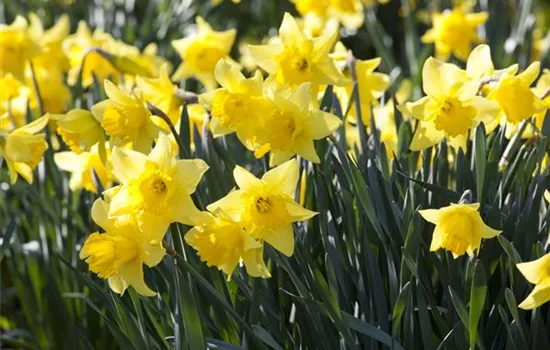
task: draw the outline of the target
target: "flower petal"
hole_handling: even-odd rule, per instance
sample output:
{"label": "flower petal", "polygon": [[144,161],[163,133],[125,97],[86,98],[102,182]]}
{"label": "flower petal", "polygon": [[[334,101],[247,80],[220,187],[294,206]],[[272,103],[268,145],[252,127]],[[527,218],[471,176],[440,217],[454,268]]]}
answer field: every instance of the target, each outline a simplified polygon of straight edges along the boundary
{"label": "flower petal", "polygon": [[113,173],[122,183],[126,183],[142,174],[145,169],[147,158],[144,154],[131,150],[124,150],[117,147],[113,147],[112,154]]}
{"label": "flower petal", "polygon": [[264,240],[271,245],[275,249],[285,255],[289,257],[293,254],[294,250],[294,232],[292,224],[287,224],[276,230],[264,235]]}
{"label": "flower petal", "polygon": [[521,263],[517,264],[516,266],[524,276],[528,282],[535,284],[539,283],[544,276],[548,268],[550,268],[550,252],[540,258],[533,261]]}
{"label": "flower petal", "polygon": [[146,296],[155,296],[157,293],[151,290],[146,284],[144,280],[142,263],[138,258],[128,263],[119,267],[119,276],[127,282],[131,286],[141,295]]}

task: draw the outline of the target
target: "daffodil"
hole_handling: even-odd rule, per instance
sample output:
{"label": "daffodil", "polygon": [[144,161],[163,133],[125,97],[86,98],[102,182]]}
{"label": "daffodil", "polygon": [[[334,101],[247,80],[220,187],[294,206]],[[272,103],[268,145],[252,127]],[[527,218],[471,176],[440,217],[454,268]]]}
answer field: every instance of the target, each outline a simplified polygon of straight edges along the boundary
{"label": "daffodil", "polygon": [[210,130],[209,114],[203,105],[199,103],[195,103],[187,105],[187,109],[189,118],[189,138],[192,151],[195,147],[195,127],[199,134],[202,135],[203,126]]}
{"label": "daffodil", "polygon": [[[81,152],[79,154],[68,151],[54,154],[54,163],[62,170],[67,171],[72,173],[69,183],[69,187],[73,192],[83,188],[91,192],[98,192],[93,173],[94,171],[103,189],[104,188],[111,188],[113,181],[113,177],[111,172],[103,162],[99,153],[99,148],[96,143],[89,151]],[[106,158],[106,162],[110,163],[110,155],[107,150]]]}
{"label": "daffodil", "polygon": [[539,112],[535,113],[535,126],[539,129],[537,130],[542,130],[543,123],[547,112],[550,108],[550,70],[545,68],[533,90],[534,96],[542,99],[543,105]]}
{"label": "daffodil", "polygon": [[104,133],[100,123],[91,112],[81,109],[74,109],[65,114],[48,114],[49,118],[54,121],[56,121],[57,126],[56,130],[70,150],[76,154],[89,151],[92,146],[104,140]]}
{"label": "daffodil", "polygon": [[119,76],[119,72],[107,58],[96,50],[103,49],[114,42],[114,39],[109,35],[98,29],[92,33],[85,22],[80,21],[76,32],[64,39],[62,47],[69,60],[70,68],[68,80],[70,85],[75,85],[81,75],[83,87],[90,87],[94,82],[94,77],[98,78],[100,83],[105,79],[109,79],[118,84]]}
{"label": "daffodil", "polygon": [[478,211],[479,207],[479,203],[469,204],[453,204],[449,206],[438,209],[428,209],[419,211],[422,217],[429,222],[435,224],[435,228],[430,247],[430,251],[436,251],[442,248],[451,252],[455,258],[466,254],[473,255],[476,250],[479,250],[482,238],[489,239],[499,235],[501,231],[495,230],[485,224],[482,219]]}
{"label": "daffodil", "polygon": [[337,39],[338,31],[333,31],[331,35],[310,39],[300,30],[296,21],[290,14],[286,13],[278,33],[283,43],[257,46],[249,46],[250,54],[257,62],[260,67],[274,76],[276,81],[282,85],[298,85],[305,82],[309,82],[313,84],[327,84],[342,85],[346,83],[346,79],[338,69],[329,54]]}
{"label": "daffodil", "polygon": [[26,120],[27,113],[27,109],[32,91],[29,87],[15,77],[10,73],[3,75],[0,79],[0,114],[2,116],[2,127],[3,131],[13,129],[24,125]]}
{"label": "daffodil", "polygon": [[222,210],[218,210],[214,216],[210,214],[206,216],[202,223],[189,230],[185,236],[185,241],[196,250],[202,261],[206,262],[208,266],[215,266],[222,271],[227,274],[230,279],[234,270],[241,260],[244,264],[248,275],[255,277],[270,277],[269,272],[263,260],[263,244],[254,239],[240,224],[234,221],[228,216],[224,214]]}
{"label": "daffodil", "polygon": [[[145,100],[163,111],[170,119],[174,125],[178,124],[180,118],[183,99],[176,94],[177,88],[171,81],[168,72],[168,67],[166,64],[161,67],[159,75],[157,78],[149,78],[138,76],[136,79],[137,86],[142,93]],[[161,124],[157,124],[165,129],[169,129],[165,122],[161,120]]]}
{"label": "daffodil", "polygon": [[530,310],[538,307],[550,300],[550,252],[540,258],[530,262],[516,264],[516,266],[524,276],[525,279],[536,286],[526,299],[520,303],[519,308]]}
{"label": "daffodil", "polygon": [[265,126],[261,134],[257,138],[257,142],[262,145],[256,150],[255,154],[258,158],[270,150],[270,166],[279,165],[295,155],[299,155],[306,159],[316,163],[321,162],[314,148],[314,140],[322,139],[333,133],[342,123],[340,119],[334,115],[310,106],[310,88],[307,82],[295,88],[287,91],[271,91],[272,106],[265,112]]}
{"label": "daffodil", "polygon": [[355,29],[359,28],[363,24],[364,18],[362,5],[360,0],[293,0],[294,3],[298,11],[303,17],[307,17],[309,15],[313,15],[321,19],[329,17],[338,19],[345,27]]}
{"label": "daffodil", "polygon": [[131,143],[134,150],[144,153],[148,152],[154,139],[158,136],[159,130],[152,120],[152,115],[146,106],[142,96],[131,95],[123,91],[108,80],[105,80],[104,86],[108,99],[94,105],[91,110],[96,119],[99,120],[106,133],[110,136],[110,141],[113,146],[122,146]]}
{"label": "daffodil", "polygon": [[428,95],[414,102],[409,102],[400,106],[402,111],[419,120],[417,129],[410,146],[410,150],[421,150],[439,143],[443,138],[447,138],[451,145],[456,149],[460,148],[465,149],[469,130],[474,128],[481,122],[488,124],[497,117],[499,109],[497,104],[481,96],[477,95],[480,85],[479,81],[467,81],[464,72],[454,65],[442,62],[429,57],[424,64],[422,75],[423,79],[423,90]]}
{"label": "daffodil", "polygon": [[62,41],[69,35],[70,29],[70,23],[68,15],[62,15],[52,27],[47,30],[45,30],[39,18],[35,13],[29,14],[30,26],[29,30],[35,38],[39,38],[39,44],[43,47],[40,54],[32,58],[32,62],[34,66],[35,70],[40,69],[45,69],[51,74],[61,74],[68,71],[69,67],[69,62],[62,49]]}
{"label": "daffodil", "polygon": [[45,116],[14,130],[5,136],[0,135],[0,154],[6,161],[10,175],[10,181],[13,185],[20,175],[29,183],[33,183],[33,170],[37,167],[41,160],[44,153],[48,146],[45,140],[45,134],[37,134],[48,124],[49,118]]}
{"label": "daffodil", "polygon": [[160,134],[157,143],[148,156],[135,151],[122,149],[115,147],[112,152],[113,173],[122,185],[120,189],[112,198],[109,216],[133,215],[137,220],[142,231],[155,230],[165,231],[170,223],[177,222],[192,225],[204,215],[196,207],[191,197],[204,173],[208,168],[207,164],[200,159],[184,160],[176,160],[173,154],[172,143],[167,135]]}
{"label": "daffodil", "polygon": [[173,76],[174,81],[188,78],[192,76],[196,77],[207,89],[212,89],[216,87],[216,83],[214,79],[214,69],[218,61],[223,58],[228,57],[236,35],[236,30],[232,29],[220,32],[214,31],[210,25],[201,17],[197,15],[196,22],[197,30],[194,34],[181,39],[172,41],[172,45],[181,57],[183,62],[177,69]]}
{"label": "daffodil", "polygon": [[529,118],[533,117],[536,113],[544,111],[546,107],[545,103],[537,96],[533,92],[530,87],[533,82],[537,79],[540,69],[540,62],[534,62],[523,72],[515,76],[510,72],[504,73],[496,85],[492,90],[488,97],[498,103],[500,110],[500,124],[507,127],[506,137],[511,137],[518,127],[521,122]]}
{"label": "daffodil", "polygon": [[506,73],[513,75],[517,74],[518,65],[514,64],[507,68],[500,70],[496,70],[492,61],[490,47],[484,43],[475,47],[469,55],[468,58],[466,71],[467,79],[474,80],[478,80],[484,78],[490,78],[486,85],[489,88],[485,92],[490,91],[491,84],[491,80],[497,80],[502,75]]}
{"label": "daffodil", "polygon": [[[71,99],[71,95],[69,90],[64,81],[63,75],[59,72],[53,71],[49,72],[47,68],[41,67],[34,70],[38,91],[35,90],[32,82],[32,78],[28,80],[28,85],[32,88],[33,92],[30,96],[30,106],[32,110],[44,113],[61,113],[65,111]],[[38,95],[42,104],[43,111],[39,111],[40,104],[39,106]]]}
{"label": "daffodil", "polygon": [[467,8],[463,6],[457,6],[451,10],[447,10],[442,13],[436,12],[432,14],[432,21],[433,27],[424,34],[421,39],[423,43],[435,43],[435,50],[437,59],[446,60],[452,54],[460,60],[466,61],[470,52],[472,44],[481,42],[482,40],[477,33],[477,28],[488,20],[488,12],[469,13]]}
{"label": "daffodil", "polygon": [[299,170],[297,160],[290,160],[279,166],[274,168],[267,172],[259,179],[240,166],[235,167],[233,174],[239,189],[231,192],[223,198],[207,207],[208,211],[222,210],[235,221],[242,223],[245,228],[255,239],[267,242],[276,249],[287,256],[291,256],[294,251],[294,239],[293,222],[307,220],[318,213],[303,208],[293,198],[299,178]]}
{"label": "daffodil", "polygon": [[108,279],[109,287],[116,293],[122,295],[129,286],[133,287],[138,293],[144,296],[153,296],[157,294],[145,284],[143,273],[143,264],[152,267],[158,265],[166,253],[162,246],[163,234],[156,234],[151,231],[140,231],[134,223],[130,221],[122,225],[107,216],[110,210],[109,204],[101,199],[97,199],[92,206],[92,218],[105,232],[101,233],[97,232],[90,234],[86,240],[80,252],[80,259],[85,260],[88,265],[90,271],[97,274],[99,278]]}
{"label": "daffodil", "polygon": [[240,141],[250,149],[253,149],[254,140],[263,122],[263,115],[270,106],[270,102],[263,96],[263,79],[261,73],[257,71],[252,78],[246,79],[237,67],[229,62],[221,59],[216,66],[215,71],[215,79],[223,87],[200,95],[200,100],[210,109],[212,117],[210,125],[214,138],[231,133],[235,131]]}
{"label": "daffodil", "polygon": [[18,79],[23,80],[25,72],[30,60],[40,54],[42,50],[37,37],[33,36],[29,29],[27,20],[21,16],[17,16],[12,24],[8,25],[4,24],[0,24],[0,76],[10,73]]}
{"label": "daffodil", "polygon": [[[374,71],[381,63],[381,58],[375,58],[365,61],[357,60],[355,64],[357,79],[357,86],[359,97],[361,114],[364,125],[369,126],[371,121],[371,108],[378,103],[378,101],[384,94],[390,83],[388,75]],[[348,105],[356,103],[355,99],[352,98],[353,84],[351,81],[344,87],[335,88],[335,92],[340,99],[342,105],[342,109],[345,111],[349,108],[348,118],[357,119],[356,107]]]}

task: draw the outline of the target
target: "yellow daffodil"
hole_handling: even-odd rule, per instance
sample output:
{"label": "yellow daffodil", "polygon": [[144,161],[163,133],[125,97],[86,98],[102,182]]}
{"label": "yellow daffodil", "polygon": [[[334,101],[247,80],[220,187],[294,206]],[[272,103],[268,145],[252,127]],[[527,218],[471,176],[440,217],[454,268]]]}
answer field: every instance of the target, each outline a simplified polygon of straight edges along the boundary
{"label": "yellow daffodil", "polygon": [[165,231],[170,223],[177,222],[192,225],[204,215],[196,207],[190,196],[195,190],[203,174],[208,168],[207,164],[200,159],[186,160],[176,160],[173,155],[171,138],[161,133],[156,144],[148,156],[132,150],[125,150],[115,147],[112,152],[113,173],[122,184],[121,189],[112,197],[109,216],[133,215],[138,221],[140,229],[144,231],[155,230]]}
{"label": "yellow daffodil", "polygon": [[[54,71],[50,72],[44,67],[35,68],[35,74],[38,91],[35,91],[31,78],[27,84],[32,88],[33,92],[30,96],[30,106],[32,110],[45,113],[64,113],[71,98],[71,94],[63,79],[63,75],[59,72]],[[39,95],[43,110],[39,111],[38,95]]]}
{"label": "yellow daffodil", "polygon": [[74,109],[65,114],[48,114],[50,119],[56,121],[57,127],[57,132],[61,137],[70,150],[76,154],[80,154],[84,151],[89,151],[92,146],[104,140],[104,133],[101,125],[91,112],[81,109]]}
{"label": "yellow daffodil", "polygon": [[210,214],[206,216],[202,223],[189,230],[185,236],[185,241],[196,250],[202,261],[206,262],[208,266],[215,266],[228,275],[229,280],[233,272],[240,261],[242,261],[246,269],[248,275],[255,277],[270,277],[269,272],[263,260],[263,244],[254,239],[240,224],[234,221],[228,216],[224,214],[222,210],[218,210],[215,216]]}
{"label": "yellow daffodil", "polygon": [[298,12],[304,17],[312,15],[323,20],[329,17],[338,19],[345,27],[355,29],[359,28],[363,24],[364,18],[362,5],[360,0],[293,0],[294,3]]}
{"label": "yellow daffodil", "polygon": [[346,79],[338,69],[329,54],[337,38],[338,32],[334,30],[331,35],[310,39],[300,30],[296,21],[290,14],[286,13],[278,33],[283,43],[257,46],[249,46],[250,54],[257,62],[260,67],[275,76],[275,80],[281,85],[297,85],[306,82],[310,82],[314,84],[327,84],[342,85],[346,83]]}
{"label": "yellow daffodil", "polygon": [[[358,60],[356,62],[357,86],[360,103],[360,109],[364,125],[369,126],[371,121],[371,110],[372,106],[377,104],[379,99],[383,96],[390,83],[388,75],[374,71],[382,63],[380,58],[373,59],[364,61]],[[349,110],[348,117],[356,119],[357,115],[355,106],[349,106],[350,103],[354,104],[356,99],[352,99],[353,84],[351,81],[344,87],[335,88],[335,92],[340,99],[343,111]]]}
{"label": "yellow daffodil", "polygon": [[3,75],[0,79],[0,115],[7,116],[2,118],[3,123],[2,126],[3,131],[10,129],[10,130],[24,125],[27,114],[27,109],[32,91],[31,89],[19,80],[10,73]]}
{"label": "yellow daffodil", "polygon": [[498,114],[499,109],[497,104],[487,99],[477,95],[480,85],[478,81],[465,81],[465,73],[454,65],[442,62],[430,57],[426,61],[423,68],[423,90],[428,95],[414,102],[409,102],[400,106],[401,110],[420,121],[410,146],[410,150],[421,150],[439,143],[443,138],[447,138],[451,145],[456,149],[460,148],[465,149],[469,130],[476,127],[480,122],[488,124],[495,119]]}
{"label": "yellow daffodil", "polygon": [[[180,117],[183,100],[176,94],[177,88],[171,81],[168,72],[168,65],[162,65],[158,78],[149,78],[138,76],[136,79],[137,86],[142,93],[145,100],[161,110],[168,116],[174,125],[178,124]],[[157,125],[167,130],[168,130],[168,127],[164,121],[161,120]]]}
{"label": "yellow daffodil", "polygon": [[115,40],[110,36],[97,28],[92,35],[92,33],[85,22],[81,21],[78,25],[77,32],[69,36],[63,41],[62,47],[69,60],[70,68],[68,80],[70,85],[75,85],[80,75],[82,76],[82,83],[83,87],[90,87],[94,82],[94,76],[98,79],[101,84],[104,79],[109,79],[118,84],[119,76],[118,71],[107,58],[93,49],[103,49]]}
{"label": "yellow daffodil", "polygon": [[35,69],[45,69],[51,74],[61,74],[68,71],[69,67],[69,62],[62,49],[62,42],[70,34],[70,23],[68,15],[62,15],[58,20],[54,26],[47,30],[45,30],[39,18],[35,13],[29,14],[30,26],[30,30],[33,34],[34,37],[39,38],[39,43],[42,47],[42,52],[37,56],[32,59],[33,64]]}
{"label": "yellow daffodil", "polygon": [[[94,170],[100,183],[103,188],[111,188],[113,181],[113,177],[110,170],[107,168],[101,159],[99,152],[99,148],[96,143],[88,152],[82,152],[78,154],[73,152],[61,152],[54,154],[54,163],[62,170],[67,171],[72,173],[69,183],[69,187],[73,192],[83,188],[91,192],[97,193],[97,189],[93,175]],[[105,160],[110,163],[109,151]]]}
{"label": "yellow daffodil", "polygon": [[181,57],[183,62],[177,69],[172,78],[175,80],[185,79],[194,76],[209,90],[216,87],[216,83],[214,79],[214,70],[215,66],[219,60],[228,56],[235,39],[236,34],[236,30],[232,29],[221,32],[214,31],[208,23],[201,17],[197,15],[196,22],[197,30],[194,34],[181,39],[172,41],[172,45]]}
{"label": "yellow daffodil", "polygon": [[33,183],[33,170],[37,167],[41,160],[44,153],[48,146],[45,140],[45,134],[36,134],[40,131],[48,124],[49,118],[45,116],[14,130],[5,136],[0,135],[0,154],[6,161],[10,175],[10,181],[13,185],[20,175],[29,183]]}
{"label": "yellow daffodil", "polygon": [[479,202],[472,204],[452,204],[446,207],[438,209],[428,209],[418,211],[424,219],[436,225],[431,242],[430,251],[436,251],[442,248],[451,252],[455,258],[459,257],[466,253],[471,256],[474,252],[480,248],[482,238],[487,239],[492,238],[500,234],[501,231],[495,230],[486,225],[482,220],[478,211],[479,207]]}
{"label": "yellow daffodil", "polygon": [[39,39],[32,35],[33,33],[29,31],[29,27],[26,19],[21,16],[17,16],[12,24],[8,25],[4,24],[0,24],[0,76],[10,73],[18,79],[23,80],[26,68],[30,60],[41,53],[42,49],[38,41]]}
{"label": "yellow daffodil", "polygon": [[500,110],[500,124],[507,127],[506,136],[511,137],[515,132],[522,121],[532,117],[537,113],[545,110],[547,105],[537,96],[533,92],[530,87],[533,82],[537,79],[540,69],[540,62],[534,62],[523,72],[515,76],[510,72],[505,72],[487,97],[498,103]]}
{"label": "yellow daffodil", "polygon": [[153,296],[157,294],[145,284],[143,273],[143,264],[152,267],[158,264],[163,259],[165,252],[162,246],[162,241],[164,234],[155,234],[151,231],[140,231],[131,220],[122,225],[109,217],[109,204],[101,199],[97,199],[92,206],[92,218],[105,232],[101,233],[97,232],[90,234],[86,240],[80,252],[80,259],[85,260],[90,270],[101,278],[108,279],[110,288],[116,293],[122,295],[130,285],[140,294],[144,296]]}
{"label": "yellow daffodil", "polygon": [[515,75],[518,69],[518,65],[515,64],[505,69],[500,70],[496,70],[492,61],[490,47],[484,44],[476,46],[468,56],[466,72],[467,79],[473,80],[485,78],[490,78],[488,83],[486,85],[489,89],[482,91],[488,94],[487,91],[490,91],[491,84],[491,80],[498,79],[502,74],[507,73]]}
{"label": "yellow daffodil", "polygon": [[239,189],[231,192],[225,197],[207,207],[208,211],[222,210],[235,221],[242,223],[245,228],[255,239],[267,242],[276,249],[287,256],[291,256],[294,251],[294,234],[292,222],[307,220],[317,214],[300,206],[293,198],[299,178],[299,170],[297,160],[291,160],[265,173],[260,180],[243,168],[236,165],[233,174]]}
{"label": "yellow daffodil", "polygon": [[252,78],[246,79],[237,67],[229,62],[221,59],[216,66],[215,71],[215,79],[223,87],[200,95],[200,101],[208,107],[211,111],[212,118],[210,125],[214,137],[218,137],[224,135],[235,132],[242,143],[250,149],[253,149],[254,144],[254,140],[258,132],[258,129],[262,127],[263,117],[270,105],[269,101],[263,96],[263,79],[261,74],[258,70]]}
{"label": "yellow daffodil", "polygon": [[545,68],[533,90],[535,97],[542,99],[543,105],[540,109],[540,111],[535,114],[535,126],[540,130],[542,130],[543,123],[547,112],[550,107],[550,70]]}
{"label": "yellow daffodil", "polygon": [[106,133],[110,136],[110,141],[113,146],[122,146],[131,143],[133,149],[139,152],[146,153],[150,150],[151,145],[153,141],[159,134],[159,128],[153,123],[151,112],[146,108],[145,102],[141,96],[131,95],[123,91],[108,80],[105,80],[104,87],[108,99],[94,105],[91,110],[96,119],[99,120]]}
{"label": "yellow daffodil", "polygon": [[210,130],[209,114],[203,105],[198,103],[197,103],[187,105],[187,109],[189,118],[189,128],[191,148],[193,151],[195,147],[194,141],[195,133],[195,127],[201,136],[206,123],[206,128]]}
{"label": "yellow daffodil", "polygon": [[370,7],[374,6],[377,4],[386,4],[391,0],[361,0],[361,1],[365,6]]}
{"label": "yellow daffodil", "polygon": [[270,150],[270,166],[279,165],[295,155],[299,155],[306,159],[316,163],[321,162],[314,148],[314,140],[323,139],[335,131],[342,123],[340,119],[334,115],[310,106],[310,88],[307,82],[292,90],[286,91],[271,91],[272,106],[266,111],[265,127],[262,134],[258,135],[257,142],[262,145],[256,150],[255,154],[258,158]]}
{"label": "yellow daffodil", "polygon": [[488,12],[468,13],[468,9],[463,6],[458,6],[450,10],[440,13],[436,12],[432,14],[432,21],[433,27],[424,34],[421,39],[423,43],[435,43],[436,58],[443,60],[447,60],[451,53],[460,60],[466,61],[471,49],[472,43],[478,43],[483,40],[477,35],[477,28],[488,20]]}
{"label": "yellow daffodil", "polygon": [[550,300],[550,252],[540,258],[530,262],[516,264],[516,266],[524,276],[526,280],[535,285],[535,287],[526,299],[520,303],[519,308],[530,310],[538,307]]}

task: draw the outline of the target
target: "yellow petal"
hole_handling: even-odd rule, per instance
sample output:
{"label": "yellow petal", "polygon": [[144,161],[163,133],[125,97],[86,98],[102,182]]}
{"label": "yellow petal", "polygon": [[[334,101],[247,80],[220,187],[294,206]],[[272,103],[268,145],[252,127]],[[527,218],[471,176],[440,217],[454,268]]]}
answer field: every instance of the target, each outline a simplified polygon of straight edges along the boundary
{"label": "yellow petal", "polygon": [[22,133],[22,132],[30,134],[34,134],[40,131],[47,125],[49,121],[49,117],[46,115],[44,116],[39,118],[13,131],[13,133]]}
{"label": "yellow petal", "polygon": [[481,233],[481,237],[487,239],[492,238],[499,235],[503,231],[493,229],[487,225],[485,223],[481,222],[481,229],[482,229]]}
{"label": "yellow petal", "polygon": [[122,295],[128,287],[129,286],[127,282],[122,278],[118,276],[113,276],[108,279],[109,287],[116,293],[120,295]]}
{"label": "yellow petal", "polygon": [[540,258],[533,261],[522,263],[517,264],[516,266],[529,282],[535,284],[539,283],[544,276],[545,276],[546,272],[550,267],[550,252]]}
{"label": "yellow petal", "polygon": [[[436,226],[433,233],[432,238],[432,240],[430,246],[430,251],[433,252],[438,250],[442,247],[441,245],[443,237],[444,232],[440,226]],[[431,220],[425,219],[429,221]],[[428,211],[426,210],[425,210],[423,211]],[[433,211],[438,211],[436,210],[435,210]]]}
{"label": "yellow petal", "polygon": [[132,106],[135,105],[135,100],[126,93],[119,88],[109,80],[104,80],[104,87],[106,95],[112,100],[119,104]]}
{"label": "yellow petal", "polygon": [[112,156],[113,172],[116,177],[123,183],[127,183],[132,179],[138,177],[144,171],[147,158],[144,154],[131,150],[124,150],[117,147],[114,147],[112,151]]}
{"label": "yellow petal", "polygon": [[299,167],[297,162],[294,158],[268,171],[262,178],[262,180],[277,192],[286,194],[292,196],[295,192],[299,177]]}
{"label": "yellow petal", "polygon": [[270,74],[275,74],[277,71],[277,65],[275,57],[284,51],[284,44],[270,44],[268,45],[249,45],[248,48],[250,56],[254,59],[259,66]]}
{"label": "yellow petal", "polygon": [[427,118],[431,115],[428,103],[433,102],[432,97],[426,96],[414,102],[407,102],[403,104],[398,106],[398,108],[401,112],[411,116],[416,119],[423,120]]}
{"label": "yellow petal", "polygon": [[214,75],[217,81],[221,86],[230,90],[238,90],[241,83],[245,78],[237,66],[229,61],[225,59],[221,59],[215,66]]}
{"label": "yellow petal", "polygon": [[310,136],[313,140],[316,140],[324,138],[330,135],[340,127],[342,123],[341,119],[334,115],[330,113],[319,111],[315,113],[311,113],[311,116],[305,120],[305,128],[307,129]]}
{"label": "yellow petal", "polygon": [[277,230],[270,232],[264,236],[264,240],[271,245],[275,249],[285,255],[289,257],[293,254],[294,250],[294,233],[292,224],[286,224]]}
{"label": "yellow petal", "polygon": [[211,212],[215,212],[220,209],[232,219],[235,221],[239,221],[241,218],[242,209],[245,205],[241,195],[242,191],[238,190],[234,190],[219,200],[207,206],[207,210]]}
{"label": "yellow petal", "polygon": [[263,245],[261,248],[248,250],[242,253],[242,258],[248,275],[255,277],[264,277],[262,278],[271,277],[268,268],[267,268],[263,259]]}
{"label": "yellow petal", "polygon": [[458,80],[458,79],[462,74],[460,69],[456,66],[452,64],[442,62],[431,57],[426,60],[426,61],[423,67],[422,75],[423,85],[423,89],[426,94],[436,99],[441,98],[448,94],[452,87]]}
{"label": "yellow petal", "polygon": [[109,204],[100,198],[99,198],[94,201],[91,211],[91,216],[95,223],[99,226],[105,231],[108,232],[115,231],[116,229],[113,224],[113,220],[109,220],[108,216],[109,208]]}
{"label": "yellow petal", "polygon": [[294,149],[297,154],[310,161],[314,163],[320,163],[320,159],[316,152],[313,140],[303,137],[299,137],[294,140]]}
{"label": "yellow petal", "polygon": [[292,198],[288,198],[285,202],[285,206],[292,219],[292,222],[308,220],[319,213],[307,209],[303,207],[299,204],[295,202]]}
{"label": "yellow petal", "polygon": [[523,72],[517,75],[517,77],[522,83],[523,84],[529,86],[536,80],[540,72],[540,62],[536,61],[536,62],[531,63]]}
{"label": "yellow petal", "polygon": [[131,286],[140,294],[144,296],[155,296],[157,293],[151,290],[146,284],[144,280],[142,263],[139,259],[135,259],[135,260],[128,263],[119,267],[119,276],[127,282]]}
{"label": "yellow petal", "polygon": [[444,209],[427,209],[423,210],[418,211],[421,216],[426,220],[434,224],[438,224],[440,220],[443,213]]}
{"label": "yellow petal", "polygon": [[252,190],[261,186],[262,186],[262,181],[245,169],[237,165],[234,170],[233,174],[236,182],[240,189],[245,190]]}
{"label": "yellow petal", "polygon": [[443,132],[436,129],[433,123],[425,122],[420,121],[409,148],[414,151],[422,150],[435,145],[439,143],[445,136]]}
{"label": "yellow petal", "polygon": [[285,12],[281,25],[279,29],[279,35],[283,43],[287,47],[300,47],[305,39],[305,35],[301,32],[295,19],[287,12]]}
{"label": "yellow petal", "polygon": [[466,71],[469,77],[474,78],[480,78],[480,77],[493,74],[494,70],[494,66],[491,58],[491,54],[490,49],[488,45],[483,44],[479,45],[473,49],[468,58]]}
{"label": "yellow petal", "polygon": [[178,160],[176,164],[176,171],[174,175],[174,180],[178,187],[185,191],[187,194],[191,194],[195,192],[197,186],[201,179],[203,175],[209,168],[208,164],[201,159],[193,159],[191,160]]}
{"label": "yellow petal", "polygon": [[156,145],[147,157],[148,160],[158,165],[159,169],[164,172],[168,172],[172,169],[176,162],[173,154],[172,147],[172,143],[167,135],[160,133]]}
{"label": "yellow petal", "polygon": [[79,171],[84,164],[85,159],[74,153],[66,151],[67,152],[59,152],[54,154],[54,161],[57,166],[62,170],[74,172],[72,171]]}
{"label": "yellow petal", "polygon": [[547,278],[543,283],[536,285],[534,289],[524,301],[517,306],[522,309],[526,310],[530,310],[538,307],[550,300],[550,278]]}

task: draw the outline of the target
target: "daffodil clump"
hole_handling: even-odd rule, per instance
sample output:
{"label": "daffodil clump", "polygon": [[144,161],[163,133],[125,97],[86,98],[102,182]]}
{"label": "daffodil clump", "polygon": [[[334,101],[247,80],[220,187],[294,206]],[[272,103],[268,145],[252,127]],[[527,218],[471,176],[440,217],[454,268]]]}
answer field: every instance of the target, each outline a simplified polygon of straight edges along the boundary
{"label": "daffodil clump", "polygon": [[[18,256],[16,250],[37,226],[40,249],[24,248],[25,260],[43,253],[45,266],[62,256],[64,267],[89,282],[82,293],[62,290],[67,299],[77,296],[102,312],[113,306],[99,305],[93,297],[97,291],[131,296],[102,300],[122,309],[101,319],[110,328],[144,335],[161,330],[144,348],[162,348],[174,338],[175,347],[196,348],[219,347],[240,341],[248,348],[325,348],[378,348],[374,340],[390,348],[438,347],[469,348],[524,348],[513,343],[484,346],[485,341],[509,334],[523,338],[524,310],[535,309],[529,322],[539,328],[550,297],[549,173],[550,76],[544,51],[534,61],[523,47],[521,59],[514,60],[520,30],[511,34],[502,50],[484,45],[486,28],[492,45],[488,6],[470,1],[454,1],[451,9],[418,11],[416,2],[378,0],[291,0],[298,18],[281,8],[276,23],[265,37],[255,37],[256,31],[237,33],[238,21],[210,21],[210,11],[248,6],[247,1],[213,1],[174,8],[173,18],[185,11],[187,18],[149,38],[135,37],[124,43],[115,32],[61,15],[49,29],[34,12],[0,25],[0,187],[2,191],[0,213],[8,218],[1,226],[0,262]],[[376,19],[397,5],[396,22],[406,19],[406,41],[395,40]],[[421,38],[414,38],[416,21],[424,15],[432,25]],[[241,16],[254,16],[265,8],[253,2]],[[179,325],[167,331],[160,326],[166,317]],[[49,290],[56,278],[30,289]],[[116,6],[115,22],[125,22],[124,13]],[[36,344],[14,341],[15,347],[34,348]],[[159,322],[143,322],[159,311]],[[24,213],[39,204],[41,213]],[[1,317],[2,330],[11,325]],[[407,347],[399,344],[403,332]]]}

